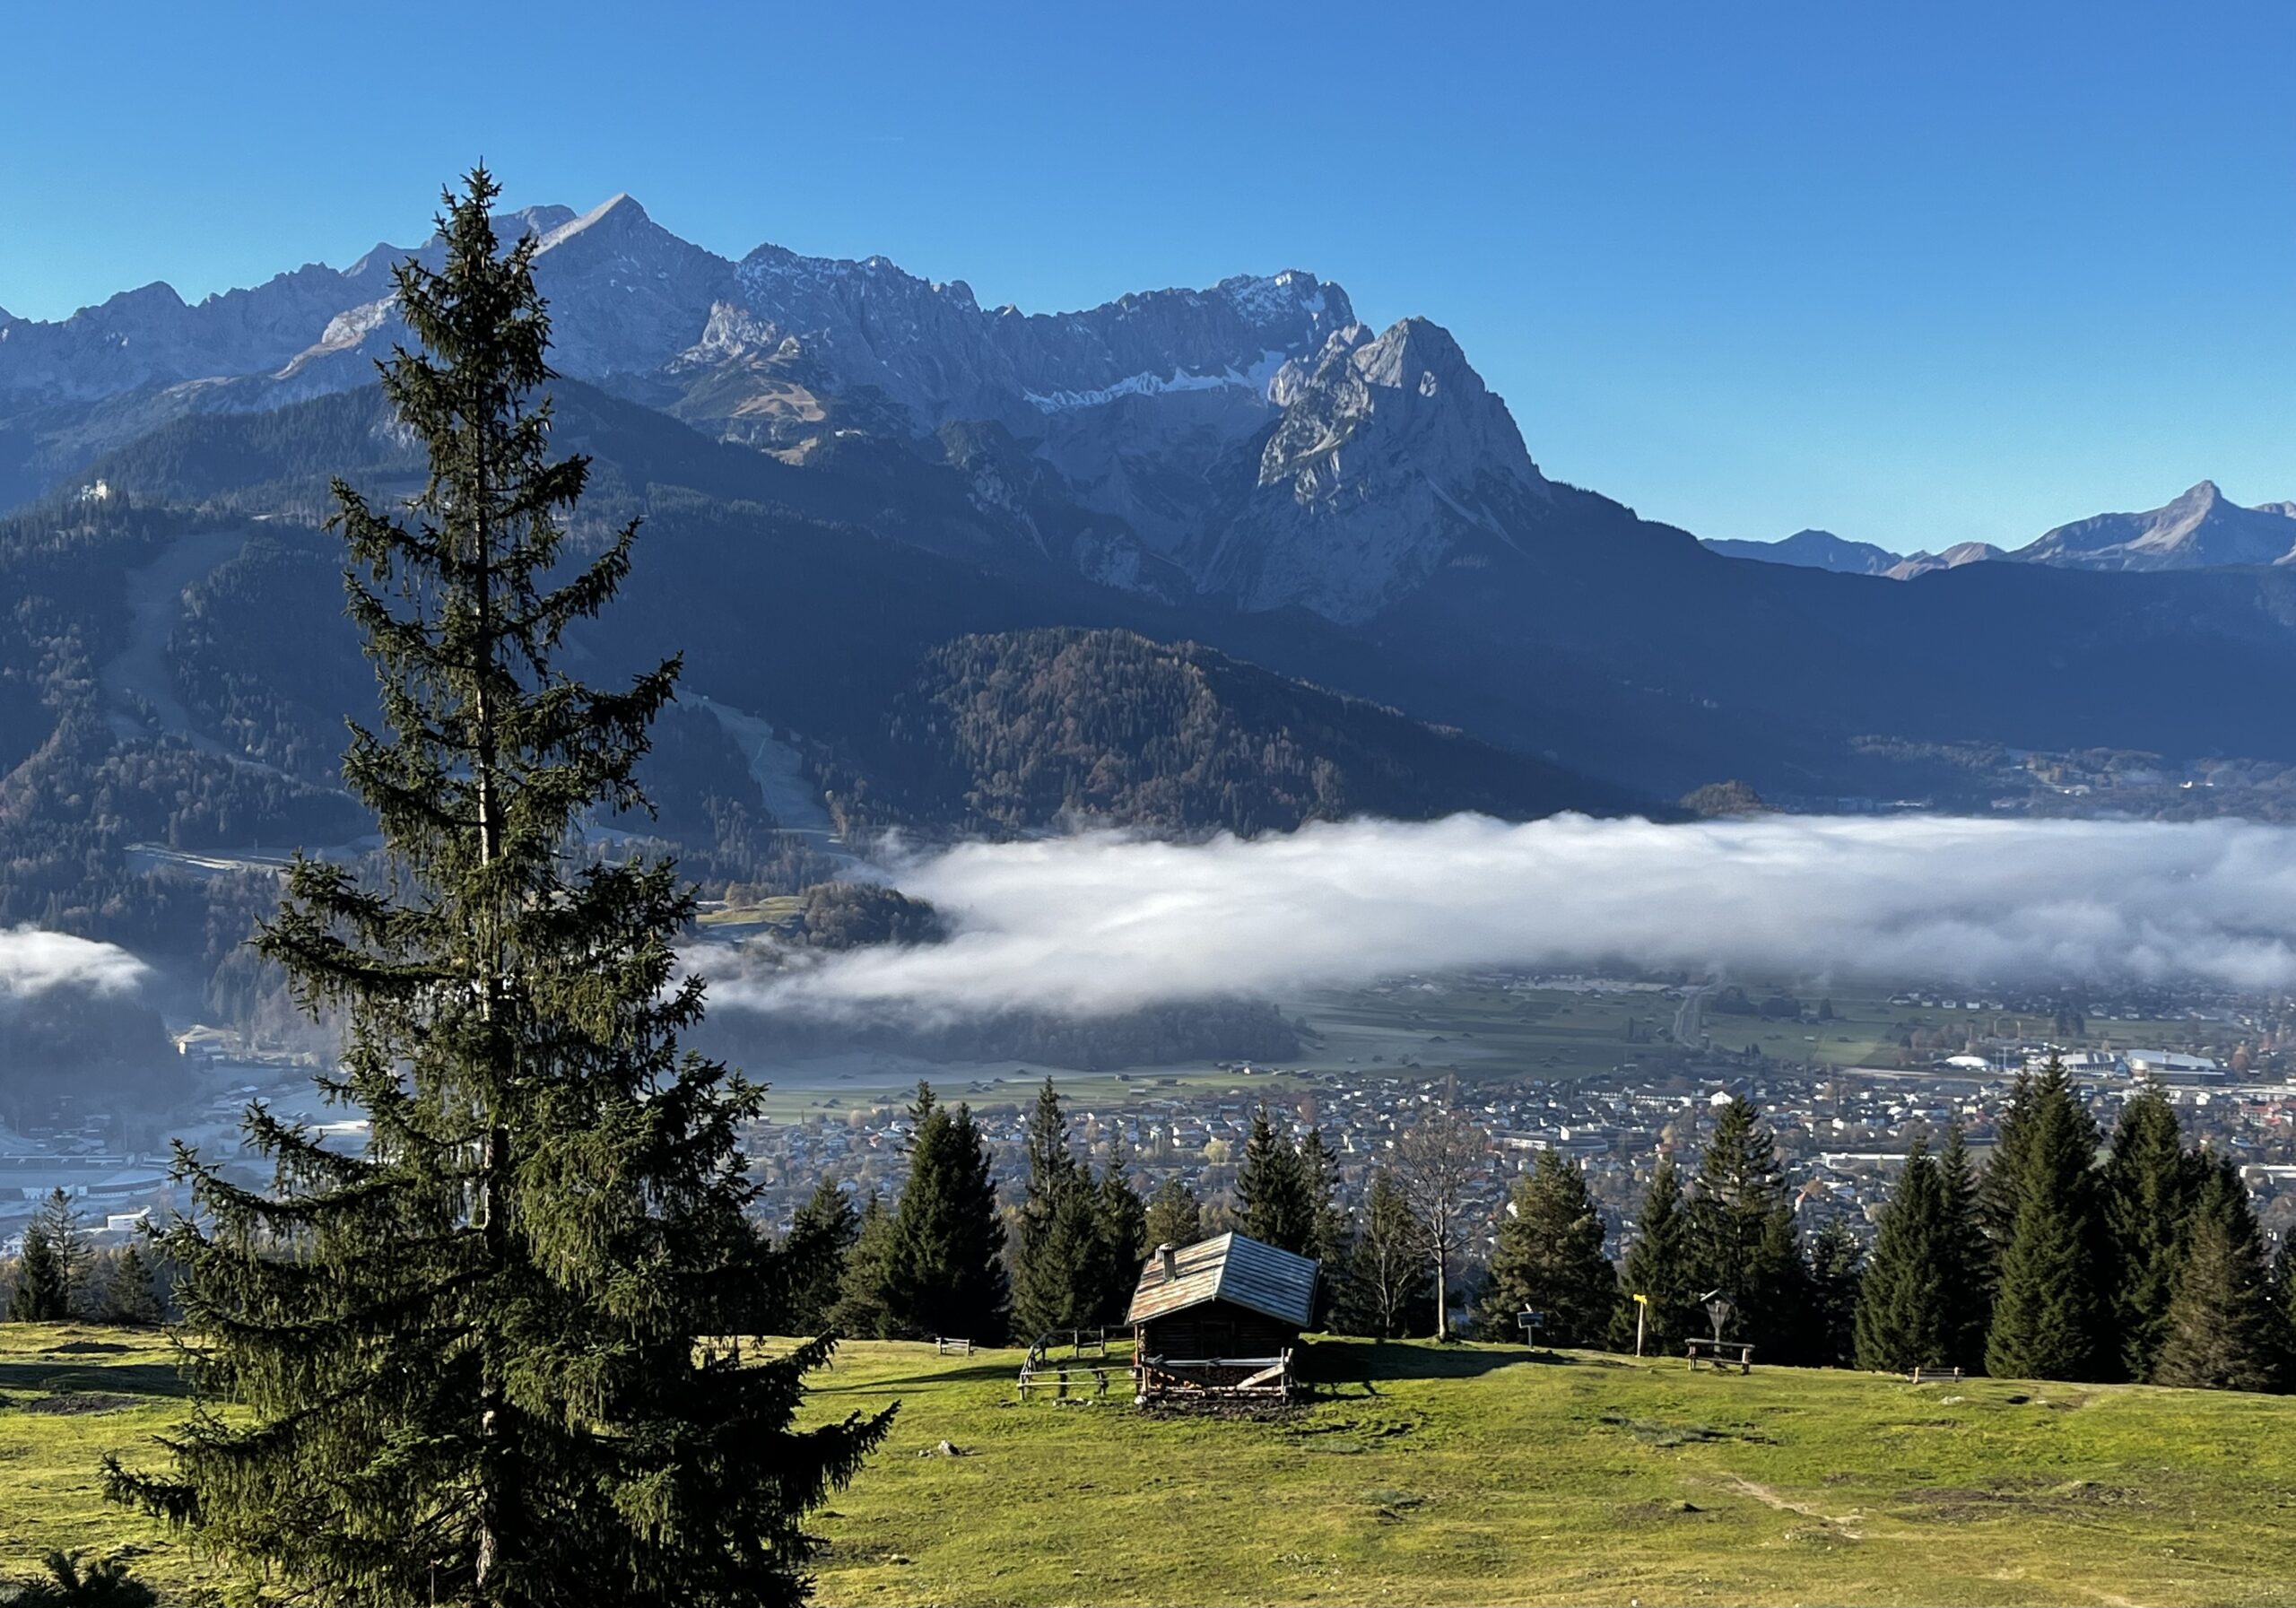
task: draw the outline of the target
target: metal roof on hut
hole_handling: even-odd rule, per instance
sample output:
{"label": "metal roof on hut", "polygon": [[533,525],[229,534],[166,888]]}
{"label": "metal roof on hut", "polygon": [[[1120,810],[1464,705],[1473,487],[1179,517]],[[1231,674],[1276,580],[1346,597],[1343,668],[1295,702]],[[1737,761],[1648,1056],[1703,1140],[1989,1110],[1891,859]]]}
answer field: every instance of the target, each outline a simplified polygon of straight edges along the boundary
{"label": "metal roof on hut", "polygon": [[1239,1234],[1230,1233],[1150,1256],[1144,1266],[1125,1322],[1135,1326],[1214,1301],[1227,1303],[1300,1328],[1311,1324],[1319,1265],[1315,1259],[1293,1254]]}

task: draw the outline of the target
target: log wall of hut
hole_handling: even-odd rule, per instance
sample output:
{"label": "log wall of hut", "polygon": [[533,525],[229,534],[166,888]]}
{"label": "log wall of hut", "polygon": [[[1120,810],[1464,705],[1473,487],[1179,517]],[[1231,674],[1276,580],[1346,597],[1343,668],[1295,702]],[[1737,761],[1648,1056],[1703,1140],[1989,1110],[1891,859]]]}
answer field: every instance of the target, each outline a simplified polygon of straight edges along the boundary
{"label": "log wall of hut", "polygon": [[1246,1308],[1215,1301],[1168,1316],[1159,1317],[1139,1326],[1138,1355],[1170,1359],[1270,1358],[1298,1345],[1299,1331],[1292,1326]]}

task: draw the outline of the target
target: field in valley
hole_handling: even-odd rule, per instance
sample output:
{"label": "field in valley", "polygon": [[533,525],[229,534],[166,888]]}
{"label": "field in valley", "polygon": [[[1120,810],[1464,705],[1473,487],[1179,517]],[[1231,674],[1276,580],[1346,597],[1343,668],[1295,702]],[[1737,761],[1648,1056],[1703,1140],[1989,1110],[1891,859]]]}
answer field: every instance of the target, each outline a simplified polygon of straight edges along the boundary
{"label": "field in valley", "polygon": [[[2260,1604],[2284,1602],[2296,1528],[2296,1400],[2142,1388],[1973,1383],[1923,1386],[1842,1372],[1763,1369],[1741,1378],[1587,1353],[1541,1360],[1515,1348],[1325,1342],[1313,1347],[1320,1399],[1279,1421],[1223,1421],[1144,1417],[1121,1393],[1070,1404],[1013,1401],[1017,1352],[937,1359],[928,1345],[854,1343],[816,1384],[814,1415],[902,1404],[891,1441],[822,1516],[818,1599],[824,1604],[1490,1603]],[[178,1601],[203,1601],[200,1572],[181,1544],[97,1499],[95,1461],[107,1448],[133,1453],[181,1411],[160,1339],[96,1329],[0,1326],[0,1571],[22,1570],[47,1547],[134,1548],[135,1570]]]}

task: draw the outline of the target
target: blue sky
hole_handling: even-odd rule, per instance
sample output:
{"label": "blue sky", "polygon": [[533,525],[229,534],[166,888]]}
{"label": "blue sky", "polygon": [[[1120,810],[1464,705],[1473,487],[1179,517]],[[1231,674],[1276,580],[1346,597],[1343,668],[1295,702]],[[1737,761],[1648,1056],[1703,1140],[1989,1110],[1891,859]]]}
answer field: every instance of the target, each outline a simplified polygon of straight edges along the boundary
{"label": "blue sky", "polygon": [[1979,538],[2016,544],[2069,517],[2157,504],[2204,476],[2250,503],[2296,493],[2296,8],[2281,5],[1827,4],[1179,5],[429,5],[377,8],[223,4],[18,8],[0,62],[0,307],[43,317],[158,278],[191,296],[423,234],[437,185],[483,152],[519,204],[636,195],[664,225],[732,256],[766,239],[807,252],[887,255],[918,274],[968,280],[984,302],[1069,308],[1141,289],[1299,265],[1344,282],[1370,322],[1422,313],[1449,326],[1513,410],[1544,468],[1709,535],[1775,537],[1810,524],[1905,549]]}

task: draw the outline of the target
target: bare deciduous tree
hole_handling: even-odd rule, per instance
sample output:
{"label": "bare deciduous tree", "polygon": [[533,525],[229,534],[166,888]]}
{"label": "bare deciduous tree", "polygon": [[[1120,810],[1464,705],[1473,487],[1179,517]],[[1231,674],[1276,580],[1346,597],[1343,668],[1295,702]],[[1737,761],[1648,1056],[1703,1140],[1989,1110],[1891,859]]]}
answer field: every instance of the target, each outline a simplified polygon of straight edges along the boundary
{"label": "bare deciduous tree", "polygon": [[1426,1117],[1403,1134],[1397,1144],[1397,1176],[1434,1266],[1438,1339],[1449,1339],[1448,1309],[1449,1273],[1455,1260],[1465,1247],[1469,1226],[1468,1185],[1490,1169],[1489,1140],[1483,1131],[1459,1113],[1448,1108]]}

